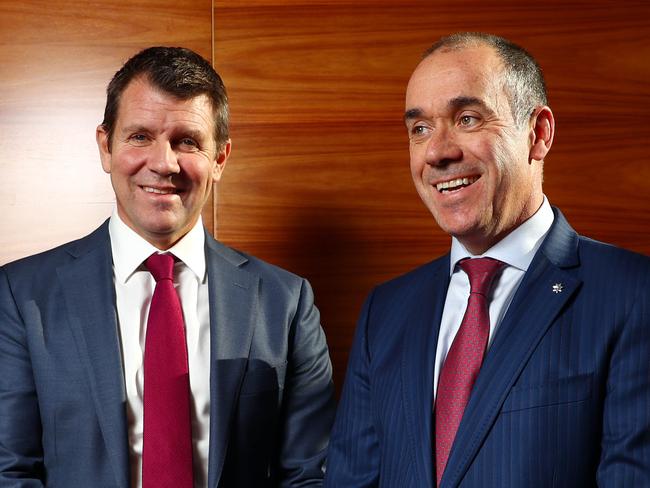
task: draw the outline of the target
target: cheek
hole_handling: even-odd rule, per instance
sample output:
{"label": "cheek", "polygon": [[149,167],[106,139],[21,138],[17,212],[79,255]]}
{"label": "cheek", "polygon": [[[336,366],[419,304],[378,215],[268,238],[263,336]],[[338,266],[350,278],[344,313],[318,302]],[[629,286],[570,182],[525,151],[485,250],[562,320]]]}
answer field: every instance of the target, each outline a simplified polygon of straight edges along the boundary
{"label": "cheek", "polygon": [[525,159],[523,161],[520,154],[513,152],[513,147],[502,147],[499,156],[496,161],[494,186],[495,184],[495,198],[500,201],[502,206],[507,204],[507,202],[514,202],[525,198],[530,189],[530,168]]}
{"label": "cheek", "polygon": [[413,183],[416,190],[420,195],[424,195],[426,192],[426,178],[424,174],[424,170],[422,166],[414,167],[416,166],[411,166],[411,178]]}
{"label": "cheek", "polygon": [[121,176],[124,177],[136,174],[143,165],[146,160],[146,156],[143,151],[136,148],[129,148],[113,155],[112,173],[116,173]]}
{"label": "cheek", "polygon": [[515,165],[515,158],[510,146],[500,139],[494,140],[486,140],[481,143],[477,150],[481,156],[482,160],[492,174],[492,179],[496,181],[493,182],[498,185],[498,180],[510,173]]}
{"label": "cheek", "polygon": [[213,179],[213,165],[201,157],[199,157],[186,160],[181,163],[183,169],[188,179],[190,180],[197,191],[211,188],[211,186]]}
{"label": "cheek", "polygon": [[413,178],[416,182],[420,179],[424,172],[426,164],[424,163],[424,159],[422,158],[420,148],[416,146],[411,146],[409,150],[410,160],[410,171]]}
{"label": "cheek", "polygon": [[468,155],[472,156],[485,164],[489,164],[500,157],[501,152],[500,141],[495,138],[493,134],[486,135],[476,134],[468,134],[462,142],[464,151]]}

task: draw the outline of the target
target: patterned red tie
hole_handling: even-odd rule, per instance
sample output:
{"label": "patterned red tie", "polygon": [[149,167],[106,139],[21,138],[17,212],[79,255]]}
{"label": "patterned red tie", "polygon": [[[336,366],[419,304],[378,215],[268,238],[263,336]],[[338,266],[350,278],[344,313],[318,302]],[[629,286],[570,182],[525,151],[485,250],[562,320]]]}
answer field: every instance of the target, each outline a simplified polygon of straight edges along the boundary
{"label": "patterned red tie", "polygon": [[193,488],[192,444],[190,408],[189,373],[182,309],[179,298],[173,284],[174,257],[169,254],[153,254],[144,262],[156,281],[148,318],[144,358],[144,431],[142,468],[143,488]]}
{"label": "patterned red tie", "polygon": [[439,486],[454,439],[470,396],[471,391],[480,369],[488,341],[490,325],[489,321],[488,300],[489,291],[498,271],[506,265],[500,261],[488,258],[462,260],[459,265],[468,275],[470,283],[470,292],[466,310],[459,329],[448,353],[440,373],[435,404],[435,454],[437,486]]}

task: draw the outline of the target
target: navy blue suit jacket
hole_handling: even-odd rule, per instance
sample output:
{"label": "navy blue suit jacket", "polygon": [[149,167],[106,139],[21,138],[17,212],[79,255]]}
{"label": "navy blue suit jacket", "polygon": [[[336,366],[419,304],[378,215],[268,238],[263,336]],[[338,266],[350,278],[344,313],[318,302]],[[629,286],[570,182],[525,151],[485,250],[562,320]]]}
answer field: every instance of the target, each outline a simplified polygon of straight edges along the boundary
{"label": "navy blue suit jacket", "polygon": [[[595,486],[618,487],[650,487],[650,258],[578,236],[555,209],[555,221],[517,291],[487,353],[455,439],[441,484],[443,488],[460,487],[582,488]],[[445,256],[377,288],[369,295],[359,319],[343,392],[331,438],[325,486],[335,488],[390,487],[434,487],[432,446],[432,384],[437,335],[449,281],[449,256]]]}
{"label": "navy blue suit jacket", "polygon": [[[127,488],[130,484],[125,391],[116,315],[110,242],[106,223],[89,236],[50,251],[9,264],[0,269],[0,487]],[[206,233],[206,260],[209,283],[211,346],[210,379],[211,397],[209,471],[209,488],[322,486],[323,466],[334,407],[331,368],[324,336],[308,282],[278,268],[223,246]]]}

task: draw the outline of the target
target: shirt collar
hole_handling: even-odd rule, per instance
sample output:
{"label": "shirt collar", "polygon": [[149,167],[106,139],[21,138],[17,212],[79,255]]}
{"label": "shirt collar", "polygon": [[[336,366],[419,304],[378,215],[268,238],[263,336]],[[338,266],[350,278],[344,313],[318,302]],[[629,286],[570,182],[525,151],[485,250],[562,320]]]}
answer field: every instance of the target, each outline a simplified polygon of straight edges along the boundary
{"label": "shirt collar", "polygon": [[[126,283],[133,274],[150,255],[159,251],[156,247],[149,243],[124,223],[118,214],[116,209],[114,209],[109,222],[109,230],[113,259],[115,278],[122,283]],[[198,278],[202,282],[205,276],[206,266],[204,247],[205,237],[202,224],[201,216],[189,232],[167,251],[184,263]]]}
{"label": "shirt collar", "polygon": [[461,259],[479,257],[491,257],[523,271],[527,270],[535,254],[541,245],[553,222],[554,216],[552,209],[545,195],[543,203],[536,213],[480,256],[473,255],[453,236],[450,257],[450,275],[453,274],[456,265]]}

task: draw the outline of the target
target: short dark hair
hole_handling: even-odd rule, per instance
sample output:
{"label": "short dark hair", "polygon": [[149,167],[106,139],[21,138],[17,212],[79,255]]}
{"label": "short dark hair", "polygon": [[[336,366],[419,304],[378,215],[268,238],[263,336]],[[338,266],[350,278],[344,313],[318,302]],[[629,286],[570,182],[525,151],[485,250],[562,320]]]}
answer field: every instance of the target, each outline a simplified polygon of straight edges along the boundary
{"label": "short dark hair", "polygon": [[109,149],[118,113],[119,103],[122,94],[132,80],[143,77],[157,88],[183,101],[205,94],[211,102],[214,118],[215,132],[214,136],[218,148],[222,147],[229,139],[229,114],[227,93],[221,78],[207,60],[189,49],[178,47],[151,47],[141,51],[129,59],[113,77],[107,88],[107,99],[102,123],[108,135]]}
{"label": "short dark hair", "polygon": [[423,59],[440,50],[454,50],[483,44],[493,48],[503,63],[507,89],[513,117],[516,123],[521,126],[528,120],[534,108],[541,105],[547,105],[547,98],[546,87],[541,67],[529,52],[516,44],[504,38],[490,34],[478,32],[460,32],[441,38],[423,53]]}

